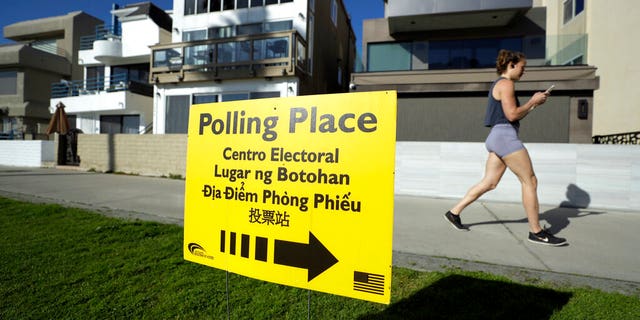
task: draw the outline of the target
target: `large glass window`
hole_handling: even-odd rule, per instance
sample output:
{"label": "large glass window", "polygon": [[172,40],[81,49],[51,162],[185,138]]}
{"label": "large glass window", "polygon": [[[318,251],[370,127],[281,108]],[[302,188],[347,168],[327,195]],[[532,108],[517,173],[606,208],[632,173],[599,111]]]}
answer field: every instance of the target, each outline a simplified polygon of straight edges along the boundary
{"label": "large glass window", "polygon": [[7,72],[0,72],[0,95],[17,95],[17,72],[13,71]]}
{"label": "large glass window", "polygon": [[374,72],[379,71],[386,71],[409,70],[411,69],[411,61],[412,57],[411,52],[411,43],[405,42],[407,43],[390,43],[368,44],[368,62],[367,60],[368,67],[368,71]]}
{"label": "large glass window", "polygon": [[139,115],[101,115],[100,118],[100,133],[107,134],[116,134],[120,133],[129,134],[135,134],[139,133],[140,118]]}
{"label": "large glass window", "polygon": [[149,64],[133,64],[135,65],[115,66],[111,67],[111,78],[120,81],[129,80],[138,82],[147,83],[149,76]]}
{"label": "large glass window", "polygon": [[[368,44],[368,62],[367,69],[372,72],[384,71],[439,69],[488,68],[494,67],[496,55],[500,49],[505,49],[517,51],[523,51],[523,38],[507,38],[503,39],[479,39],[409,42],[381,43]],[[541,47],[544,51],[544,41],[529,41],[526,54],[532,58],[537,58]]]}
{"label": "large glass window", "polygon": [[251,7],[256,7],[265,5],[264,4],[264,0],[251,0]]}
{"label": "large glass window", "polygon": [[500,49],[506,49],[516,51],[522,51],[522,38],[507,38],[505,39],[479,39],[463,40],[433,41],[429,42],[429,55],[428,57],[429,69],[451,69],[474,68],[487,68],[494,67],[497,54]]}
{"label": "large glass window", "polygon": [[188,125],[190,102],[190,95],[181,95],[179,96],[168,96],[166,99],[165,128],[165,133],[188,133]]}

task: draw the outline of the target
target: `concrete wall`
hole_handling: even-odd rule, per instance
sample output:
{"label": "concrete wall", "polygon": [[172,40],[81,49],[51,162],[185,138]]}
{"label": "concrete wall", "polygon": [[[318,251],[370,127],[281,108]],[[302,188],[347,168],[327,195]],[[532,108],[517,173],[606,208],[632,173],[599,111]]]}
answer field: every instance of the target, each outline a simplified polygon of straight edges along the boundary
{"label": "concrete wall", "polygon": [[169,176],[174,175],[185,176],[186,168],[187,135],[175,134],[160,135],[106,134],[80,134],[78,138],[78,154],[80,158],[80,168],[86,170],[94,170],[102,172],[119,172],[155,176]]}
{"label": "concrete wall", "polygon": [[[538,194],[540,203],[548,205],[567,205],[577,207],[608,208],[640,211],[640,149],[631,145],[541,144],[526,144],[530,154],[539,183]],[[461,198],[470,187],[480,181],[483,175],[487,154],[483,143],[402,142],[398,142],[396,154],[396,175],[395,194],[450,198]],[[520,184],[514,174],[507,171],[498,187],[480,198],[493,201],[521,202]]]}
{"label": "concrete wall", "polygon": [[6,141],[0,141],[0,165],[30,167],[38,167],[45,166],[53,162],[55,158],[54,153],[55,145],[53,141],[48,141],[34,140],[30,141],[18,140],[8,140]]}

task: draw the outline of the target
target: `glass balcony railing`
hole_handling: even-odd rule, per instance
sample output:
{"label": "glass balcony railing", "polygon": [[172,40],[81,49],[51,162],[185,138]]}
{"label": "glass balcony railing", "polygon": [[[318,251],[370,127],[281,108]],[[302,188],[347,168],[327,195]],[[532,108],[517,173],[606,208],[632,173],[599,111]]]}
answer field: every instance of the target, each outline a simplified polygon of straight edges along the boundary
{"label": "glass balcony railing", "polygon": [[307,58],[307,45],[303,38],[294,30],[254,35],[248,35],[222,39],[213,39],[160,45],[152,47],[151,75],[152,81],[164,82],[214,80],[263,76],[268,77],[290,75],[306,70]]}
{"label": "glass balcony railing", "polygon": [[60,98],[96,94],[103,91],[105,92],[128,91],[145,91],[140,93],[145,95],[147,91],[152,90],[152,86],[146,83],[142,83],[130,80],[127,74],[117,74],[113,76],[105,78],[91,78],[86,80],[68,81],[64,81],[53,83],[51,86],[51,98]]}

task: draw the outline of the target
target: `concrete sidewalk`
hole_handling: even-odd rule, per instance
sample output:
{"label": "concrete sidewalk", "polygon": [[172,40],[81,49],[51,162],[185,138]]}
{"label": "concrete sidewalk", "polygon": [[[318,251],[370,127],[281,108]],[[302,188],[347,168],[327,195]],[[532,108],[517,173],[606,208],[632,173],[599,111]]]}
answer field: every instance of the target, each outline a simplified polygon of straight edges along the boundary
{"label": "concrete sidewalk", "polygon": [[[455,200],[396,195],[394,220],[394,264],[420,270],[440,270],[452,267],[501,274],[517,280],[541,280],[575,286],[588,286],[640,296],[640,232],[640,212],[627,212],[602,209],[577,209],[541,206],[541,225],[546,225],[551,232],[568,239],[570,245],[562,247],[547,247],[526,242],[528,227],[521,204],[478,201],[467,208],[462,217],[463,223],[470,226],[471,232],[456,231],[443,219],[443,214],[454,205]],[[34,202],[53,203],[99,211],[107,215],[170,223],[182,225],[184,198],[184,181],[161,178],[94,173],[58,168],[25,168],[0,166],[0,196]]]}

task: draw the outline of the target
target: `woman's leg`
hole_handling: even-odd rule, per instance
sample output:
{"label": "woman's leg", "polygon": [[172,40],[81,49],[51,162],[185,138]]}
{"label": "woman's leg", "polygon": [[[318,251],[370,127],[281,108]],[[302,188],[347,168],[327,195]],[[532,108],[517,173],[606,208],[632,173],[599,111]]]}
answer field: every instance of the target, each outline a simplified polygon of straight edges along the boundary
{"label": "woman's leg", "polygon": [[530,230],[531,232],[536,233],[542,230],[539,224],[539,204],[537,194],[537,179],[535,175],[530,157],[526,149],[521,149],[502,158],[507,167],[517,176],[522,186],[522,201],[528,219]]}
{"label": "woman's leg", "polygon": [[469,189],[465,196],[449,211],[454,214],[459,215],[465,208],[476,200],[485,193],[496,188],[504,173],[507,166],[494,152],[490,152],[486,164],[484,177],[479,183]]}

